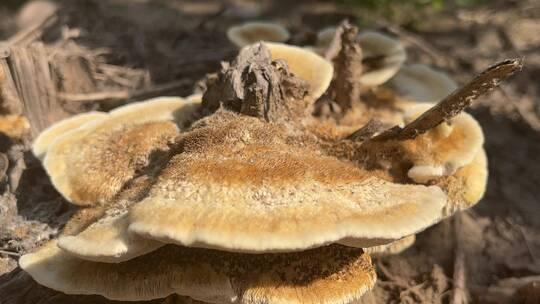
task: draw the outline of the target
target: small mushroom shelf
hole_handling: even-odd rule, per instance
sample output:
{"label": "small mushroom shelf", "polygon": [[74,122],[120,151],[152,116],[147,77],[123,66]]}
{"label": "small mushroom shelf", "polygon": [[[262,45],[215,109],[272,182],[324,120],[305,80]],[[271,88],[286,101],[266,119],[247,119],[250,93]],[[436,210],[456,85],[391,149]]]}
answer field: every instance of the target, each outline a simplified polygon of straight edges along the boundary
{"label": "small mushroom shelf", "polygon": [[[473,117],[454,108],[451,117],[433,122],[449,103],[448,98],[434,105],[457,87],[447,76],[424,66],[401,67],[406,53],[396,40],[378,33],[359,34],[358,39],[349,39],[355,28],[345,24],[332,35],[342,43],[333,61],[325,59],[312,50],[274,42],[248,44],[241,49],[237,58],[207,79],[205,93],[184,98],[164,97],[126,105],[108,113],[98,112],[84,113],[60,122],[45,130],[34,142],[33,153],[40,158],[55,188],[70,202],[81,207],[58,238],[20,259],[20,266],[40,284],[68,294],[97,294],[113,300],[148,300],[176,294],[207,303],[353,303],[374,286],[377,277],[369,255],[398,253],[414,243],[414,235],[457,211],[471,207],[482,198],[488,176],[481,128]],[[358,58],[368,73],[359,78],[346,78],[353,73],[338,62],[360,51],[380,61],[375,64]],[[288,32],[276,26],[256,24],[267,37],[288,38]],[[238,37],[250,26],[241,26],[228,35],[237,43],[247,43],[247,37]],[[335,91],[348,86],[358,96]],[[413,137],[406,135],[415,126]],[[277,28],[276,36],[267,32]]]}

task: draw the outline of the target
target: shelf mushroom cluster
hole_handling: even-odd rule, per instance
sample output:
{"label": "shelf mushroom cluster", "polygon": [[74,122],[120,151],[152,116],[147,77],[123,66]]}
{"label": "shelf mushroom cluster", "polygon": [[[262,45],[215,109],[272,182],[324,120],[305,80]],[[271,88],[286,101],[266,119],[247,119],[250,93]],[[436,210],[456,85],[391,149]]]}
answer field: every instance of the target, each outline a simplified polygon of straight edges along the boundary
{"label": "shelf mushroom cluster", "polygon": [[[472,206],[483,196],[487,175],[482,130],[472,116],[464,113],[413,139],[384,141],[352,140],[348,135],[351,126],[342,127],[338,121],[312,115],[314,103],[327,91],[334,76],[333,64],[309,49],[274,42],[244,45],[235,61],[224,65],[218,74],[208,79],[206,93],[185,98],[164,97],[126,105],[108,113],[94,112],[79,115],[53,125],[36,139],[32,152],[41,160],[54,186],[68,201],[81,207],[58,238],[20,259],[20,266],[40,284],[68,294],[97,294],[113,300],[148,300],[176,294],[209,303],[352,303],[375,285],[376,274],[369,255],[399,252],[414,243],[414,235],[457,211]],[[444,76],[437,76],[429,70],[414,68],[403,73],[403,87],[396,86],[391,121],[410,122],[432,105],[424,102],[442,96],[429,90],[451,90]],[[393,56],[396,46],[383,34],[370,34],[372,39],[383,39],[374,56]],[[413,99],[417,91],[428,97],[418,103]],[[249,25],[234,29],[230,36],[240,35]],[[384,81],[396,76],[383,67]],[[231,41],[241,44],[255,41],[236,37]],[[289,36],[282,28],[278,39]]]}

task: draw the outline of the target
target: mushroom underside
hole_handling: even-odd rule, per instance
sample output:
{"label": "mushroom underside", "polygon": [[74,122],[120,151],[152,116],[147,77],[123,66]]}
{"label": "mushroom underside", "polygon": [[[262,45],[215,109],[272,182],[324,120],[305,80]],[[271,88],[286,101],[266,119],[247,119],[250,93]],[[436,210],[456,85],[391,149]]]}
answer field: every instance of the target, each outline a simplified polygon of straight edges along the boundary
{"label": "mushroom underside", "polygon": [[213,303],[344,303],[359,298],[375,284],[376,275],[369,256],[359,249],[333,245],[296,253],[268,254],[253,255],[168,245],[148,254],[122,263],[112,264],[85,261],[69,255],[57,247],[56,241],[52,241],[34,253],[23,256],[20,261],[20,266],[41,284],[68,294],[98,294],[114,300],[148,300],[167,296],[173,294],[186,295],[198,300]]}

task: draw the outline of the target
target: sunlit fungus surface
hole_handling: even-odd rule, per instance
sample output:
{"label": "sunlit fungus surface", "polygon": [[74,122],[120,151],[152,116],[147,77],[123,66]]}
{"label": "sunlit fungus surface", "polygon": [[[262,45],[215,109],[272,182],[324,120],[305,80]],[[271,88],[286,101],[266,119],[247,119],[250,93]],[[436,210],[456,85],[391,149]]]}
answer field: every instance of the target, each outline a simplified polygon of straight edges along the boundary
{"label": "sunlit fungus surface", "polygon": [[519,61],[506,61],[494,66],[460,89],[447,75],[424,66],[405,64],[406,53],[398,40],[379,33],[362,31],[346,23],[321,33],[315,49],[283,44],[290,36],[283,26],[267,23],[252,23],[233,27],[227,35],[240,49],[237,57],[206,78],[205,93],[184,98],[166,97],[128,104],[108,112],[92,112],[75,116],[49,127],[34,142],[33,153],[40,159],[55,188],[71,203],[81,206],[59,237],[20,259],[19,265],[40,284],[68,294],[97,294],[113,300],[150,300],[176,294],[209,303],[352,303],[374,287],[377,277],[369,255],[397,254],[413,244],[416,234],[460,210],[470,208],[482,198],[487,180],[487,161],[483,146],[483,129],[472,116],[462,111],[482,92],[473,86],[493,87],[490,77],[504,78],[519,67]]}

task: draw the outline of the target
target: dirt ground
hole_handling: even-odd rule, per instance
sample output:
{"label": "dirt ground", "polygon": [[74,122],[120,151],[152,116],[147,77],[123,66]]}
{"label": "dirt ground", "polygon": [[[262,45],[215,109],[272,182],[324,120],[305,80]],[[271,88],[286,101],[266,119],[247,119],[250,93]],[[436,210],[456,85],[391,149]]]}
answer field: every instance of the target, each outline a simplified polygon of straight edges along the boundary
{"label": "dirt ground", "polygon": [[[491,94],[481,99],[470,112],[480,121],[485,133],[490,175],[487,194],[478,205],[419,234],[413,247],[398,255],[375,259],[379,280],[374,290],[362,298],[362,303],[450,303],[454,285],[456,257],[465,256],[465,291],[471,303],[540,303],[540,297],[529,296],[526,289],[518,289],[527,283],[540,280],[540,82],[540,3],[534,0],[512,1],[490,1],[477,7],[459,8],[449,7],[442,11],[409,8],[403,14],[388,18],[384,10],[372,11],[359,7],[339,7],[334,2],[292,1],[253,1],[243,0],[219,1],[82,0],[56,2],[59,8],[54,21],[38,34],[47,47],[79,53],[94,77],[85,89],[78,83],[73,95],[65,97],[63,111],[53,120],[90,109],[106,109],[155,94],[187,96],[197,89],[197,84],[206,74],[217,70],[220,61],[232,58],[236,50],[224,33],[230,25],[251,19],[276,20],[287,26],[297,41],[307,42],[316,30],[348,18],[366,28],[383,30],[398,36],[407,47],[410,62],[428,63],[445,70],[461,83],[496,61],[511,57],[525,58],[525,69]],[[0,199],[0,303],[119,303],[92,296],[66,296],[36,285],[17,268],[16,258],[55,236],[74,210],[53,188],[38,161],[29,155],[27,142],[14,142],[0,135],[0,148],[12,161],[10,172],[19,172],[20,176],[9,176],[17,185],[2,185],[3,195]],[[17,5],[0,6],[0,41],[9,41],[24,28],[24,19],[17,15]],[[78,95],[98,92],[106,94],[99,102],[76,99]],[[116,98],[110,92],[137,92]],[[152,301],[152,303],[174,303],[172,299]],[[17,111],[3,103],[3,112]],[[23,40],[36,33],[31,31]],[[32,13],[39,15],[43,9]]]}

